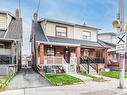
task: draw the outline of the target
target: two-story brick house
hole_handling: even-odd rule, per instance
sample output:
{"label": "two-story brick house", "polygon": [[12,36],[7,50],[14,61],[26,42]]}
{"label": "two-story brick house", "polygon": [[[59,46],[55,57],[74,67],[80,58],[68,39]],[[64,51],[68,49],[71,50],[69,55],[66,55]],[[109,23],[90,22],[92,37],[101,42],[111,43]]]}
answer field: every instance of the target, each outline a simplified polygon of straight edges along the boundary
{"label": "two-story brick house", "polygon": [[[78,67],[79,67],[81,62],[81,58],[87,57],[92,58],[96,58],[98,61],[98,58],[102,59],[103,57],[105,63],[106,63],[107,57],[107,49],[110,48],[103,43],[99,41],[98,40],[98,33],[100,29],[86,25],[82,24],[78,24],[72,23],[56,20],[44,18],[39,20],[37,20],[37,16],[36,12],[34,15],[34,19],[32,22],[31,44],[32,49],[33,63],[37,68],[42,69],[48,71],[52,71],[53,69],[56,73],[58,71],[54,69],[56,69],[60,70],[62,67],[64,72],[76,72],[77,68]],[[101,64],[100,62],[98,69],[104,68],[105,64]]]}
{"label": "two-story brick house", "polygon": [[18,8],[16,11],[16,15],[13,15],[12,13],[4,11],[0,11],[0,75],[6,75],[10,73],[12,71],[16,72],[19,68],[20,70],[21,64],[21,53],[22,37],[22,17],[21,19],[20,14]]}

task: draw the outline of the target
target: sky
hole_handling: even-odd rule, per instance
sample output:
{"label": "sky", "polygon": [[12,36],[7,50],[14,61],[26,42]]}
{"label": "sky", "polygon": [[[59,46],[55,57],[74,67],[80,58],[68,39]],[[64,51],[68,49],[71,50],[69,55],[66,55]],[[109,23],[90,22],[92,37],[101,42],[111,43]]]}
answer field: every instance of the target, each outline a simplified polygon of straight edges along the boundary
{"label": "sky", "polygon": [[[115,31],[117,30],[113,29],[112,22],[117,19],[118,7],[118,0],[40,0],[40,7],[38,13],[39,19],[44,17],[54,19],[75,23],[83,24],[84,23],[91,26],[101,29],[100,33],[101,32],[117,32]],[[31,50],[30,44],[29,40],[31,31],[31,24],[33,17],[33,13],[36,12],[38,4],[38,0],[21,0],[21,15],[23,19],[23,54],[30,54]],[[15,10],[17,9],[19,5],[18,2],[20,0],[0,0],[0,10],[5,11],[9,11],[14,14],[15,14]],[[127,0],[125,0],[125,4],[127,4]],[[125,10],[127,10],[127,6],[125,6]],[[126,22],[127,22],[127,17],[125,18]],[[127,15],[127,13],[124,14]]]}

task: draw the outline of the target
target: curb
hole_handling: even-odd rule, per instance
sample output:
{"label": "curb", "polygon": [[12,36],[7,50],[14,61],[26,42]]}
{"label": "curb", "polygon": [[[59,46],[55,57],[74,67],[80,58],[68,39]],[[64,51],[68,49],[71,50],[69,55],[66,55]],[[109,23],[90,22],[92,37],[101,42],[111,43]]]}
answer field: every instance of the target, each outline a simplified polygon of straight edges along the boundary
{"label": "curb", "polygon": [[55,85],[56,87],[56,84],[55,84],[48,79],[43,73],[39,72],[38,72],[40,75],[50,82],[51,85]]}

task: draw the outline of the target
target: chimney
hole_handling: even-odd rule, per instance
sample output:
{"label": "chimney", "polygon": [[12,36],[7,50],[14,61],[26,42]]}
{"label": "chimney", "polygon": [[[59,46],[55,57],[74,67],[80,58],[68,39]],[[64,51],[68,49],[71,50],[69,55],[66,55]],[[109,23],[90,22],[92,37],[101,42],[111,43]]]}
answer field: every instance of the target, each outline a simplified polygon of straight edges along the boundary
{"label": "chimney", "polygon": [[34,22],[37,23],[38,18],[38,14],[36,13],[34,13]]}
{"label": "chimney", "polygon": [[20,13],[19,9],[16,9],[15,15],[17,20],[18,19],[20,18]]}

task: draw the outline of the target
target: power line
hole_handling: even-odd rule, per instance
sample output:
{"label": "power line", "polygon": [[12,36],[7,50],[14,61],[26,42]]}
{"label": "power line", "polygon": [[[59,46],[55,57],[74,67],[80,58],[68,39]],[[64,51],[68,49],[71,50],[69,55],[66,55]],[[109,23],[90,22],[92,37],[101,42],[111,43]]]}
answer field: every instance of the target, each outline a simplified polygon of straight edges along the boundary
{"label": "power line", "polygon": [[20,11],[21,7],[21,1],[19,0],[19,7],[18,5]]}
{"label": "power line", "polygon": [[36,13],[37,11],[37,15],[40,7],[40,0],[38,2],[37,10]]}

